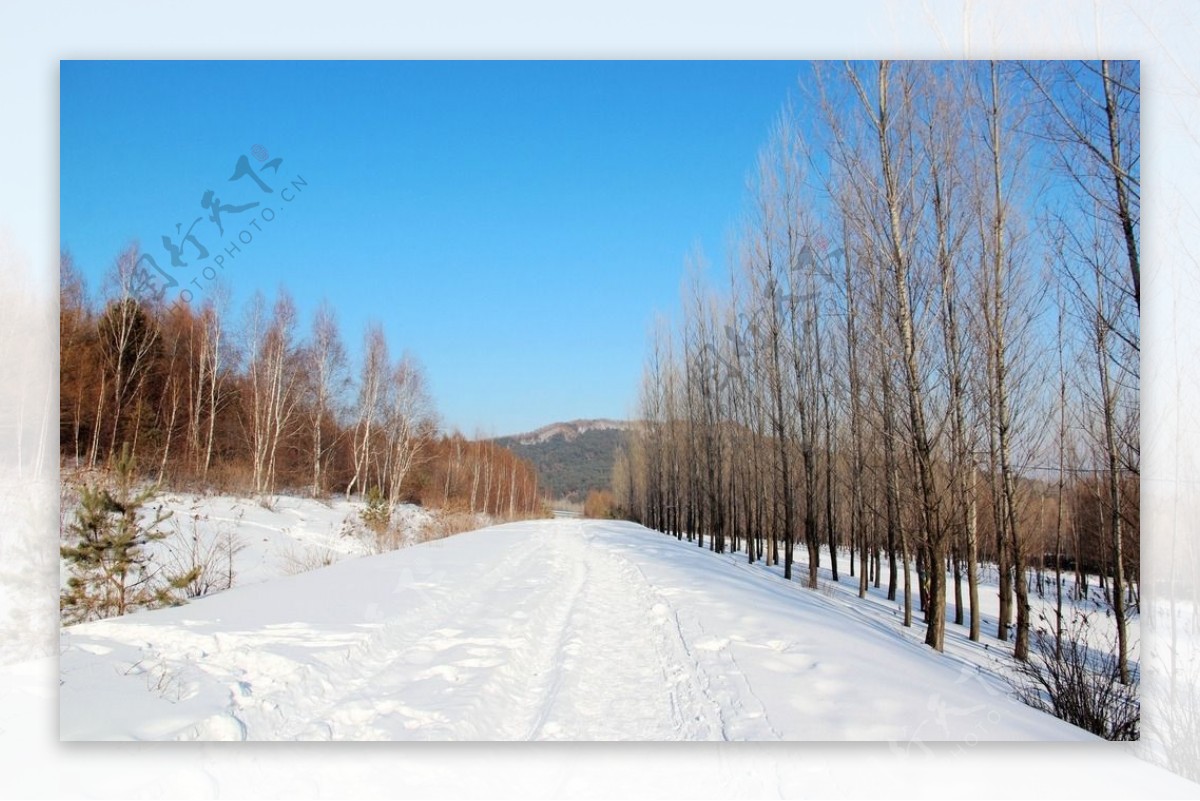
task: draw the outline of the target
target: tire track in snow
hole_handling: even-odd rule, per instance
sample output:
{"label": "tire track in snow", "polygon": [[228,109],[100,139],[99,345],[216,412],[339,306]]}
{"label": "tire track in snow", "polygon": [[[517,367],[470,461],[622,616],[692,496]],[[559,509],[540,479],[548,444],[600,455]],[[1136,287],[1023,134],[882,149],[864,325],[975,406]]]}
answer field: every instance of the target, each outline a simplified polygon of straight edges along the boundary
{"label": "tire track in snow", "polygon": [[[681,715],[689,715],[698,708],[707,712],[708,733],[716,732],[716,737],[694,737],[688,739],[710,739],[729,740],[727,723],[720,704],[714,696],[711,678],[704,669],[684,634],[679,612],[667,597],[673,590],[661,591],[648,579],[640,566],[619,552],[627,550],[623,548],[609,550],[615,557],[621,559],[637,576],[637,580],[644,591],[652,596],[653,610],[661,619],[664,636],[677,666],[673,682],[681,681],[679,674],[685,674],[692,691],[686,704],[681,704]],[[697,714],[694,718],[698,720],[704,716]]]}
{"label": "tire track in snow", "polygon": [[441,739],[466,740],[561,739],[722,739],[723,729],[719,710],[680,637],[674,613],[634,566],[572,520],[515,541],[504,557],[473,582],[469,597],[430,595],[423,604],[392,619],[358,646],[293,672],[286,686],[267,695],[246,693],[247,681],[231,692],[230,715],[251,739]]}
{"label": "tire track in snow", "polygon": [[651,740],[720,738],[719,712],[704,693],[694,663],[689,662],[672,626],[670,608],[656,597],[640,572],[627,560],[607,548],[602,539],[585,532],[581,522],[573,522],[559,542],[560,554],[583,563],[587,576],[561,636],[562,648],[553,693],[548,696],[533,737],[539,739],[630,739]]}
{"label": "tire track in snow", "polygon": [[[523,739],[528,740],[542,739],[548,722],[548,718],[557,700],[562,687],[564,668],[561,655],[568,646],[568,625],[575,615],[580,597],[589,578],[586,560],[576,558],[571,560],[573,579],[564,608],[564,613],[557,621],[557,632],[554,638],[554,645],[542,666],[548,675],[545,681],[543,690],[533,712],[533,719]],[[561,560],[563,545],[560,540],[548,544],[557,549]],[[562,532],[567,537],[574,541],[573,532]]]}

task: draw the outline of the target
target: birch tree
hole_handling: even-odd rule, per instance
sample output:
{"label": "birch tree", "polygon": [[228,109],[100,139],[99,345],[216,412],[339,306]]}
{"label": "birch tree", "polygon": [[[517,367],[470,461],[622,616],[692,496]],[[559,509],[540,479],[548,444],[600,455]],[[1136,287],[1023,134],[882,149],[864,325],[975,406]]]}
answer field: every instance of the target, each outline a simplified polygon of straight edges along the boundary
{"label": "birch tree", "polygon": [[109,276],[110,300],[99,322],[99,340],[106,385],[111,393],[111,423],[108,446],[109,461],[115,458],[119,442],[129,432],[124,430],[127,419],[127,406],[136,401],[137,389],[145,378],[159,343],[159,332],[154,320],[148,313],[136,291],[138,251],[135,245],[123,252],[118,258]]}
{"label": "birch tree", "polygon": [[369,479],[374,452],[373,443],[376,438],[389,362],[387,343],[381,327],[377,324],[370,324],[364,337],[364,357],[361,365],[356,408],[356,418],[352,436],[353,475],[346,487],[345,494],[347,501],[356,489],[360,492],[365,492],[370,488]]}
{"label": "birch tree", "polygon": [[326,492],[325,479],[327,461],[338,438],[330,433],[338,431],[337,421],[339,402],[348,383],[346,354],[333,308],[324,301],[318,308],[313,320],[311,339],[304,358],[307,381],[307,419],[311,438],[312,494],[317,498]]}
{"label": "birch tree", "polygon": [[[386,485],[386,497],[391,505],[399,504],[407,476],[420,461],[434,433],[435,425],[422,371],[411,356],[406,355],[391,368],[387,378],[388,385],[385,392],[386,408],[382,423],[385,445],[385,466],[382,477]],[[510,488],[510,516],[515,516],[515,483]]]}
{"label": "birch tree", "polygon": [[296,415],[298,396],[298,352],[295,340],[296,308],[289,294],[281,289],[268,319],[265,309],[265,300],[260,292],[255,294],[248,311],[246,332],[247,364],[249,386],[250,424],[254,492],[264,496],[274,492],[280,444],[291,431]]}

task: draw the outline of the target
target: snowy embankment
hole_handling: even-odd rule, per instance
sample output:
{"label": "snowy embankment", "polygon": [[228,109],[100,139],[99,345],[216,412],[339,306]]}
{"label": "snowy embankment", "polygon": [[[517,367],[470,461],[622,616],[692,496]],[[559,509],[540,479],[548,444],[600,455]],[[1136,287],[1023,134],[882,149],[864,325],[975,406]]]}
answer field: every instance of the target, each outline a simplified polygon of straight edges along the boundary
{"label": "snowy embankment", "polygon": [[[429,511],[410,504],[398,505],[392,515],[399,537],[385,549],[360,520],[364,502],[336,499],[326,502],[287,495],[271,496],[266,503],[227,495],[198,495],[164,493],[147,506],[162,506],[173,514],[160,528],[168,533],[167,539],[153,546],[158,562],[170,566],[172,555],[184,553],[195,538],[212,554],[212,569],[219,574],[232,552],[233,586],[251,584],[320,567],[350,557],[357,557],[414,544],[435,516]],[[151,509],[146,509],[142,517],[150,517]]]}
{"label": "snowy embankment", "polygon": [[[258,500],[229,495],[201,495],[166,491],[145,505],[139,518],[148,524],[160,508],[171,515],[156,528],[167,536],[146,546],[153,568],[168,574],[186,573],[192,567],[203,566],[203,576],[194,583],[209,593],[256,583],[325,566],[341,560],[405,547],[446,534],[443,514],[410,504],[401,504],[392,509],[389,529],[381,535],[371,530],[362,520],[364,501],[335,499],[327,501],[284,495]],[[74,535],[67,529],[74,521],[79,499],[72,492],[63,496],[60,526],[62,544],[71,543]],[[64,559],[60,565],[60,584],[70,575],[70,566]],[[478,515],[479,525],[491,522],[486,516]]]}
{"label": "snowy embankment", "polygon": [[784,582],[758,566],[748,566],[629,523],[551,520],[507,524],[216,594],[182,606],[65,628],[61,646],[60,731],[62,739],[518,739],[872,739],[906,745],[921,740],[1088,739],[1086,733],[1010,699],[1004,682],[959,657],[934,653],[891,625],[844,600]]}

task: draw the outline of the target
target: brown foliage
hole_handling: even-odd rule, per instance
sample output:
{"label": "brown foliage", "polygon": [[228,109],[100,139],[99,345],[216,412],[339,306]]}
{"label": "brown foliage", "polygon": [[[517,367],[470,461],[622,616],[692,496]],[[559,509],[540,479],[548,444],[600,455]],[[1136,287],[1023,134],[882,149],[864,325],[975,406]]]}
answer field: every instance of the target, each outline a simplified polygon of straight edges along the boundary
{"label": "brown foliage", "polygon": [[591,490],[586,498],[584,506],[584,517],[599,519],[611,519],[615,517],[615,499],[613,493],[608,490]]}
{"label": "brown foliage", "polygon": [[[460,434],[440,437],[419,365],[408,355],[387,367],[374,426],[367,435],[355,430],[361,393],[333,375],[323,391],[313,381],[321,341],[302,338],[285,292],[280,295],[274,316],[238,332],[219,301],[196,307],[180,302],[169,306],[135,296],[121,280],[137,257],[132,247],[114,265],[109,299],[91,299],[68,253],[61,254],[60,307],[60,455],[69,469],[103,469],[112,461],[112,443],[127,441],[145,476],[179,488],[240,494],[284,492],[362,492],[378,486],[390,503],[409,502],[501,518],[527,517],[545,512],[533,466],[491,441],[469,441]],[[315,329],[337,345],[336,321],[328,311]],[[370,438],[368,463],[356,462],[356,444],[361,450],[364,435]],[[263,361],[263,348],[280,340],[275,361]],[[271,397],[273,383],[286,387],[288,394]]]}

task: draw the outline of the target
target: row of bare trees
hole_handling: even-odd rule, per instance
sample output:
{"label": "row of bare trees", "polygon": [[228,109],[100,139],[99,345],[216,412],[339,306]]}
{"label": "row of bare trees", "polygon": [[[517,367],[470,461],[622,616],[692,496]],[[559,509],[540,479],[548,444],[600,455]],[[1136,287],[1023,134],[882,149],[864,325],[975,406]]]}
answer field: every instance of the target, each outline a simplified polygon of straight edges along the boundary
{"label": "row of bare trees", "polygon": [[393,359],[381,326],[371,324],[365,333],[361,361],[355,373],[333,309],[325,303],[316,310],[306,337],[294,302],[284,289],[271,302],[255,293],[237,324],[230,324],[229,297],[219,288],[195,307],[180,303],[168,307],[136,293],[138,251],[133,247],[118,257],[96,299],[89,297],[83,278],[66,253],[61,260],[60,348],[60,445],[65,464],[85,469],[110,467],[128,442],[131,456],[160,483],[269,495],[279,491],[305,491],[321,498],[335,491],[348,497],[374,490],[390,504],[412,500],[513,517],[541,511],[533,466],[490,443],[468,443],[461,436],[441,433],[420,365],[408,353]]}
{"label": "row of bare trees", "polygon": [[481,513],[510,518],[545,514],[546,510],[536,472],[531,463],[489,439],[468,439],[457,432],[434,443],[426,495],[445,509],[472,514]]}
{"label": "row of bare trees", "polygon": [[1016,659],[1030,656],[1030,586],[1043,587],[1050,570],[1057,590],[1057,632],[1062,632],[1064,570],[1082,593],[1087,571],[1100,576],[1118,624],[1121,680],[1128,683],[1127,603],[1136,599],[1138,524],[1139,107],[1137,63],[878,63],[819,65],[799,104],[785,109],[760,157],[727,279],[710,285],[696,259],[684,293],[682,321],[658,326],[649,347],[636,434],[618,457],[613,483],[620,509],[639,521],[720,552],[744,550],[748,560],[779,564],[791,579],[797,544],[806,548],[806,585],[816,588],[824,558],[833,580],[857,575],[859,596],[886,580],[889,600],[903,596],[906,626],[912,624],[914,601],[924,613],[927,645],[942,650],[947,619],[968,627],[970,639],[980,639],[980,574],[994,564],[999,580],[998,639],[1013,641]]}

